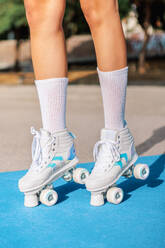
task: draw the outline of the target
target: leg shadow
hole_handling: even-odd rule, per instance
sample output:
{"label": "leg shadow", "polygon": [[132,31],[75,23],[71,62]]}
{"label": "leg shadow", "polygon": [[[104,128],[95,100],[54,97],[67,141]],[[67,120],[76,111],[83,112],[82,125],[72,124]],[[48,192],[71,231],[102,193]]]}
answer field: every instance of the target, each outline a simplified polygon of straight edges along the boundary
{"label": "leg shadow", "polygon": [[147,180],[138,180],[133,177],[126,180],[120,183],[119,186],[120,187],[124,190],[125,195],[124,197],[124,201],[128,199],[131,195],[130,193],[147,184],[148,187],[152,188],[157,187],[163,183],[165,181],[158,178],[160,177],[160,176],[163,171],[164,171],[165,167],[165,154],[164,154],[160,156],[154,163],[150,165],[150,174]]}
{"label": "leg shadow", "polygon": [[72,182],[65,183],[64,185],[61,185],[57,187],[54,187],[59,196],[58,203],[60,203],[64,201],[69,198],[68,194],[79,189],[85,189],[85,185],[78,184],[72,181]]}
{"label": "leg shadow", "polygon": [[160,128],[159,128],[155,130],[154,129],[153,135],[141,144],[136,147],[136,150],[139,155],[140,155],[147,151],[154,146],[154,145],[159,143],[165,139],[165,126],[164,126]]}

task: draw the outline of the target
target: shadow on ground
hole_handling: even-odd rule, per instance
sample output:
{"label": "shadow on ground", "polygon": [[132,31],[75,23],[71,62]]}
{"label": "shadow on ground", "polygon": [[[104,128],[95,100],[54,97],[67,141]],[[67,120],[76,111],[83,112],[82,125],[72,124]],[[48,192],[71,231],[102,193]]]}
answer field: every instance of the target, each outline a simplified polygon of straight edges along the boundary
{"label": "shadow on ground", "polygon": [[79,189],[85,189],[85,186],[80,184],[78,184],[72,181],[73,182],[66,183],[63,185],[56,187],[55,188],[56,192],[57,191],[59,197],[58,202],[57,204],[62,202],[68,199],[69,198],[68,194],[75,191]]}
{"label": "shadow on ground", "polygon": [[161,142],[165,139],[165,126],[162,127],[155,130],[154,131],[152,136],[142,143],[137,146],[136,149],[137,153],[140,155],[141,155],[146,152],[155,145]]}
{"label": "shadow on ground", "polygon": [[144,181],[135,179],[134,177],[128,179],[119,184],[119,188],[120,186],[124,191],[124,201],[131,197],[131,195],[130,193],[145,185],[146,185],[151,188],[153,188],[157,187],[163,183],[164,181],[165,180],[160,180],[159,178],[162,172],[164,171],[165,167],[165,154],[164,154],[160,156],[154,163],[150,165],[150,174],[147,180]]}
{"label": "shadow on ground", "polygon": [[[151,188],[153,188],[157,187],[163,183],[165,181],[161,179],[159,179],[160,176],[163,172],[165,168],[165,154],[164,154],[160,156],[159,156],[157,160],[150,165],[150,174],[147,180],[138,180],[133,177],[130,178],[125,180],[118,184],[118,186],[122,188],[124,192],[124,200],[122,201],[125,201],[131,197],[131,192],[132,192],[146,185]],[[85,190],[85,186],[83,185],[77,184],[73,182],[72,182],[56,187],[56,190],[59,196],[58,204],[68,199],[69,198],[68,194],[74,191],[81,189]]]}

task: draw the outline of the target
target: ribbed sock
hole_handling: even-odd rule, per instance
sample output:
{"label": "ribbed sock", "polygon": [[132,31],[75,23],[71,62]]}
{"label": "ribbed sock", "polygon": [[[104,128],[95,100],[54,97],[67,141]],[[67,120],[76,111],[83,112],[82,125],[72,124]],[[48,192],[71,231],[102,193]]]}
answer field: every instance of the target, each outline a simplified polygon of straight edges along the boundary
{"label": "ribbed sock", "polygon": [[125,123],[125,108],[126,96],[126,92],[128,77],[128,67],[125,67],[125,68],[118,70],[106,72],[101,71],[97,68],[100,83],[103,101],[104,114],[105,124],[105,128],[112,129],[120,129],[124,127]]}
{"label": "ribbed sock", "polygon": [[35,82],[39,98],[41,111],[43,128],[48,131],[52,133],[56,131],[62,130],[66,128],[66,96],[67,92],[68,78],[49,78],[51,79],[39,80],[35,80]]}

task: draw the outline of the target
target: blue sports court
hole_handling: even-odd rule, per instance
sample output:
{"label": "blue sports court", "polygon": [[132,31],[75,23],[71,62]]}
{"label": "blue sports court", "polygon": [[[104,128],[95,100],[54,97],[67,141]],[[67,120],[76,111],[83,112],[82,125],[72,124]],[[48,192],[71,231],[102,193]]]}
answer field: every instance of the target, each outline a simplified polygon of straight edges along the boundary
{"label": "blue sports court", "polygon": [[[93,207],[89,205],[90,197],[90,193],[86,191],[84,186],[72,182],[68,184],[61,179],[55,182],[54,186],[59,196],[59,201],[54,207],[47,207],[43,205],[33,208],[25,208],[23,204],[24,196],[19,191],[17,187],[17,181],[26,171],[21,171],[0,173],[1,188],[0,193],[0,248],[36,248],[40,247],[55,248],[69,248],[127,248],[161,248],[165,247],[165,185],[164,181],[165,175],[165,154],[160,156],[140,157],[137,162],[146,163],[150,166],[150,177],[145,181],[137,180],[132,177],[131,179],[121,179],[118,184],[124,191],[125,195],[124,201],[118,205],[114,205],[107,203],[101,207]],[[81,166],[91,169],[94,163],[81,164]]]}

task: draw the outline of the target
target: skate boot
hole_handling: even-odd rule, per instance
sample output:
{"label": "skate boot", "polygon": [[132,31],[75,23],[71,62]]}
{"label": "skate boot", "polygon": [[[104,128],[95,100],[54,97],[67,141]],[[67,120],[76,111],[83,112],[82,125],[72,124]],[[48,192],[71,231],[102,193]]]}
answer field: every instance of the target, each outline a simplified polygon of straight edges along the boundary
{"label": "skate boot", "polygon": [[73,177],[76,182],[81,184],[85,183],[86,176],[88,175],[88,171],[80,168],[74,169],[78,162],[78,159],[75,152],[73,140],[74,140],[74,136],[69,132],[65,129],[61,131],[58,131],[52,134],[47,131],[41,128],[40,131],[36,131],[33,127],[31,131],[34,136],[32,146],[32,163],[27,173],[20,179],[18,184],[20,191],[25,194],[24,205],[28,207],[33,207],[38,205],[39,201],[44,204],[50,206],[54,205],[58,199],[58,195],[53,189],[52,183],[59,178],[63,177],[65,181],[71,181]]}
{"label": "skate boot", "polygon": [[108,201],[115,204],[119,204],[122,200],[124,195],[122,189],[115,186],[116,181],[122,176],[129,177],[134,173],[135,178],[144,180],[148,177],[149,173],[149,167],[145,164],[139,164],[134,167],[134,163],[135,163],[138,157],[135,148],[134,144],[134,140],[127,126],[124,127],[124,128],[118,131],[117,130],[103,129],[101,131],[101,140],[96,143],[94,149],[94,155],[95,165],[90,175],[86,181],[86,186],[87,190],[91,192],[91,205],[99,206],[104,204],[104,198],[107,198]]}

